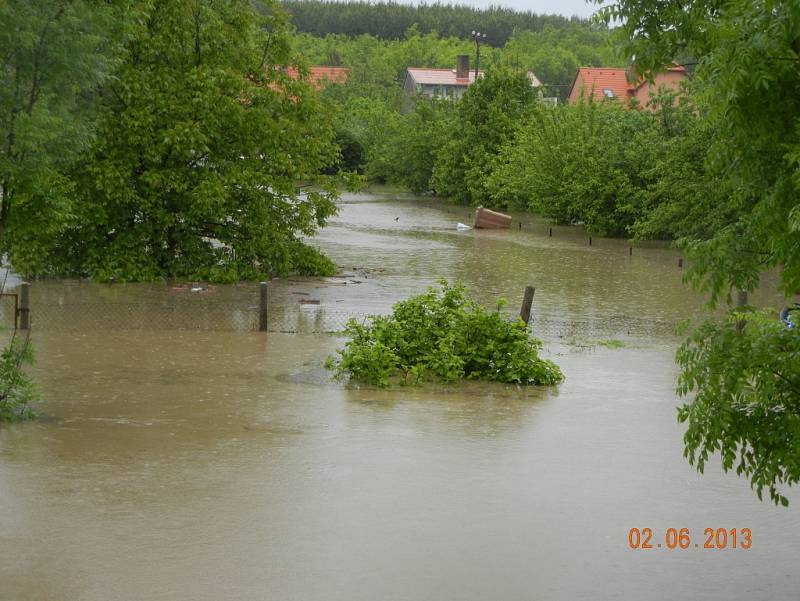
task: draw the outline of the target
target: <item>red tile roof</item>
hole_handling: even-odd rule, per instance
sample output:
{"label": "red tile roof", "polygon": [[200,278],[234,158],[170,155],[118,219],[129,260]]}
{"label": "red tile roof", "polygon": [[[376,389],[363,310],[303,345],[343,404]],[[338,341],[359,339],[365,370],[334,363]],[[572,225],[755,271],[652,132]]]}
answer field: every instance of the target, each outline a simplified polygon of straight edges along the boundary
{"label": "red tile roof", "polygon": [[[642,78],[632,84],[628,78],[631,71],[621,68],[602,68],[580,67],[569,92],[569,99],[576,101],[582,96],[598,99],[609,98],[607,91],[610,91],[614,98],[624,101],[630,99],[639,88],[648,81]],[[666,69],[667,72],[680,73],[688,77],[688,71],[682,65],[674,64]]]}
{"label": "red tile roof", "polygon": [[[427,85],[447,85],[468,86],[475,82],[475,70],[471,69],[468,74],[468,78],[456,78],[456,72],[454,69],[440,68],[415,68],[411,67],[407,69],[408,73],[413,79],[416,84]],[[483,71],[478,71],[479,77],[483,77]]]}
{"label": "red tile roof", "polygon": [[[575,90],[578,95],[582,94],[586,97],[592,96],[599,99],[607,98],[606,90],[610,90],[614,97],[624,101],[628,99],[633,88],[627,78],[628,70],[623,68],[598,68],[580,67],[570,91],[570,98]],[[575,86],[579,86],[576,91]]]}
{"label": "red tile roof", "polygon": [[[350,68],[342,67],[320,66],[310,66],[308,70],[306,81],[319,90],[331,83],[342,84],[346,83],[349,77]],[[287,75],[294,79],[300,79],[300,73],[295,67],[288,67],[286,70]]]}

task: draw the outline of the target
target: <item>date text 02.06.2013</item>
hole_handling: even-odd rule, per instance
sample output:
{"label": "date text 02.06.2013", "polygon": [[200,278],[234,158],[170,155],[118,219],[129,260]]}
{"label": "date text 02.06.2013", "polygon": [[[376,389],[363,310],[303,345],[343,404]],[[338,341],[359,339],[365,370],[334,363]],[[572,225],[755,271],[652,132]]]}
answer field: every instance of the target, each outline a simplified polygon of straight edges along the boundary
{"label": "date text 02.06.2013", "polygon": [[689,528],[668,528],[662,532],[647,527],[642,528],[631,528],[628,533],[628,544],[631,549],[643,550],[652,549],[714,549],[750,549],[752,545],[752,533],[750,528],[705,528],[701,540],[694,540],[693,535]]}

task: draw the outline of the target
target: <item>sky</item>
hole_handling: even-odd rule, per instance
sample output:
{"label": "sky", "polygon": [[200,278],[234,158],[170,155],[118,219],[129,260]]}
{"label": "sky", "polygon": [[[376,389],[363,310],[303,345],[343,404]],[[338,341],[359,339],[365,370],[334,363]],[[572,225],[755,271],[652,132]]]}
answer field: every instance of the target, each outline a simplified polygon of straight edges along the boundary
{"label": "sky", "polygon": [[[530,11],[542,14],[559,14],[569,17],[575,15],[587,17],[594,13],[600,6],[594,3],[587,3],[583,0],[442,0],[442,3],[462,4],[485,9],[491,5],[499,5],[522,11]],[[413,0],[399,0],[405,3],[418,4]]]}

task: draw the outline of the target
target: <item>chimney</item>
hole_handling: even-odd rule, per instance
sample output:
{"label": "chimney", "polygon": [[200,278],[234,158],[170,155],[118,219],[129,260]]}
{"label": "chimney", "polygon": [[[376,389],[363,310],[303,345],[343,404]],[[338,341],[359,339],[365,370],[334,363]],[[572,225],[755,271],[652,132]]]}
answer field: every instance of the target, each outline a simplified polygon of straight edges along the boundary
{"label": "chimney", "polygon": [[456,79],[469,79],[469,55],[458,55],[456,58]]}

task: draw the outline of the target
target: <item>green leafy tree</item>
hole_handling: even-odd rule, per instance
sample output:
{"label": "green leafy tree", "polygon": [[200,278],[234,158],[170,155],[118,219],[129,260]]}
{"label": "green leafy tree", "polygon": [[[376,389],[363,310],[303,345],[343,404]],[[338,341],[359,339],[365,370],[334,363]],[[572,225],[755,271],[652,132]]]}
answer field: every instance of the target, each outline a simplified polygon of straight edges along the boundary
{"label": "green leafy tree", "polygon": [[486,203],[490,198],[486,185],[486,179],[492,167],[493,158],[503,144],[513,135],[518,121],[536,101],[535,94],[525,73],[518,70],[498,68],[492,70],[468,88],[457,105],[452,118],[447,125],[447,135],[438,154],[432,177],[433,187],[438,194],[465,203]]}
{"label": "green leafy tree", "polygon": [[[725,190],[726,196],[716,205],[708,203],[707,222],[715,225],[710,235],[685,230],[680,243],[691,259],[690,281],[710,294],[711,301],[729,300],[733,289],[755,290],[765,269],[777,269],[780,287],[788,297],[800,288],[800,97],[800,3],[796,0],[780,0],[768,2],[697,0],[688,1],[622,0],[605,9],[606,19],[619,19],[628,37],[626,50],[644,72],[652,71],[678,55],[696,56],[695,82],[703,114],[708,124],[708,158],[705,176],[711,186]],[[767,488],[773,501],[787,503],[778,486],[796,483],[800,477],[800,375],[797,371],[800,343],[798,329],[785,330],[773,319],[748,319],[743,331],[730,325],[741,317],[733,309],[726,323],[707,323],[689,339],[677,358],[682,369],[680,393],[695,396],[681,409],[680,418],[689,425],[685,439],[687,457],[702,470],[709,452],[721,451],[725,470],[731,468],[737,455],[736,471],[749,478],[757,493]]]}
{"label": "green leafy tree", "polygon": [[17,271],[28,273],[41,270],[50,245],[63,229],[73,209],[74,184],[65,174],[91,141],[95,89],[108,75],[114,58],[115,40],[119,40],[120,28],[116,23],[123,11],[121,6],[87,0],[6,0],[0,3],[0,57],[3,67],[0,71],[0,253],[8,253]]}
{"label": "green leafy tree", "polygon": [[787,505],[788,501],[778,490],[777,484],[794,484],[798,482],[800,471],[800,453],[797,444],[800,428],[798,405],[800,398],[800,347],[796,330],[788,328],[769,311],[730,315],[724,323],[706,322],[693,332],[678,351],[678,362],[683,368],[679,383],[679,393],[686,395],[694,391],[694,400],[679,408],[679,420],[688,426],[685,436],[687,457],[701,472],[712,454],[720,453],[723,468],[749,477],[760,499],[765,488],[776,502]]}
{"label": "green leafy tree", "polygon": [[650,164],[647,176],[650,182],[645,195],[641,214],[629,229],[629,234],[635,239],[707,239],[731,222],[738,210],[736,203],[731,202],[735,192],[731,180],[711,177],[707,170],[706,158],[714,133],[712,122],[703,116],[694,116],[698,110],[693,102],[684,102],[674,105],[670,103],[663,106],[657,121],[661,122],[663,135],[649,154]]}
{"label": "green leafy tree", "polygon": [[367,174],[373,180],[386,180],[383,169],[383,159],[378,148],[388,140],[394,139],[395,133],[401,119],[400,114],[396,108],[399,102],[383,97],[381,93],[371,94],[364,85],[348,82],[345,86],[332,86],[323,93],[325,103],[333,117],[333,121],[336,134],[336,142],[340,149],[340,167],[345,170]]}
{"label": "green leafy tree", "polygon": [[432,188],[431,178],[439,150],[441,140],[447,137],[448,131],[455,105],[450,99],[429,99],[422,97],[414,100],[414,109],[400,117],[394,128],[388,132],[384,128],[382,138],[375,150],[374,155],[368,168],[368,176],[380,172],[383,180],[404,186],[417,194],[430,192]]}
{"label": "green leafy tree", "polygon": [[180,276],[230,281],[294,272],[329,273],[334,267],[325,257],[302,241],[336,212],[332,187],[299,189],[298,182],[317,182],[317,174],[335,160],[332,125],[311,85],[286,77],[280,66],[289,63],[289,49],[285,20],[278,11],[261,18],[246,0],[149,0],[138,5],[119,69],[104,88],[96,140],[83,166],[75,174],[79,199],[73,222],[51,255],[55,271],[86,274],[97,279],[138,280]]}

